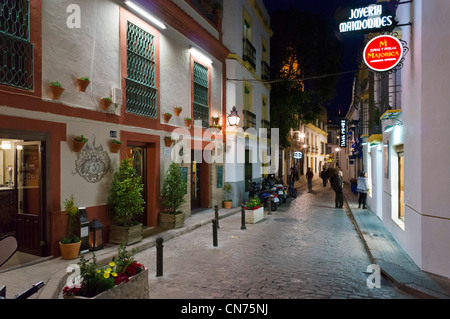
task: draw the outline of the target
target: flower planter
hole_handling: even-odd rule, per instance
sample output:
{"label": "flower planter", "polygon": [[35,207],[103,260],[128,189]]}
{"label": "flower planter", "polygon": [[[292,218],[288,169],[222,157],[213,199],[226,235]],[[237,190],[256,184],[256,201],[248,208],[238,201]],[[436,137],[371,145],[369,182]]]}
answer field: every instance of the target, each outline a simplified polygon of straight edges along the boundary
{"label": "flower planter", "polygon": [[80,249],[81,243],[81,241],[77,242],[79,243],[66,244],[62,244],[60,241],[59,243],[61,255],[62,259],[66,260],[70,260],[75,259],[78,257]]}
{"label": "flower planter", "polygon": [[81,152],[86,143],[87,142],[82,142],[74,140],[73,139],[73,143],[74,151],[77,152]]}
{"label": "flower planter", "polygon": [[192,120],[191,119],[187,120],[189,119],[185,119],[185,126],[189,128],[191,126]]}
{"label": "flower planter", "polygon": [[100,106],[103,111],[107,111],[112,103],[112,101],[104,98],[102,98],[100,104]]}
{"label": "flower planter", "polygon": [[77,83],[78,89],[80,92],[85,92],[90,83],[90,81],[89,80],[77,79]]}
{"label": "flower planter", "polygon": [[110,225],[109,236],[109,242],[112,243],[120,244],[122,241],[125,245],[129,245],[140,241],[143,239],[142,232],[142,224],[132,226],[128,227],[124,227],[115,225]]}
{"label": "flower planter", "polygon": [[50,87],[50,91],[52,99],[56,100],[60,99],[61,96],[65,89],[64,88],[51,85]]}
{"label": "flower planter", "polygon": [[264,219],[264,209],[265,208],[261,207],[255,210],[245,210],[245,222],[251,224],[257,223],[258,222],[263,219]]}
{"label": "flower planter", "polygon": [[173,140],[168,138],[164,138],[165,147],[171,147],[171,146],[173,142]]}
{"label": "flower planter", "polygon": [[223,204],[225,209],[231,209],[232,205],[232,201],[224,201]]}
{"label": "flower planter", "polygon": [[169,122],[172,116],[171,114],[164,114],[164,122],[167,123]]}
{"label": "flower planter", "polygon": [[122,144],[115,143],[111,143],[110,146],[111,152],[114,153],[118,153],[122,145]]}
{"label": "flower planter", "polygon": [[182,108],[174,107],[174,112],[175,116],[179,116],[182,111]]}
{"label": "flower planter", "polygon": [[173,214],[161,213],[160,216],[160,227],[167,229],[174,229],[183,227],[184,225],[185,214],[184,213],[178,214]]}
{"label": "flower planter", "polygon": [[64,296],[63,299],[112,299],[110,300],[119,299],[149,299],[148,269],[145,269],[138,274],[132,277],[130,277],[128,282],[124,282],[120,284],[93,297],[71,296]]}
{"label": "flower planter", "polygon": [[213,118],[213,121],[214,125],[218,126],[219,124],[220,118]]}

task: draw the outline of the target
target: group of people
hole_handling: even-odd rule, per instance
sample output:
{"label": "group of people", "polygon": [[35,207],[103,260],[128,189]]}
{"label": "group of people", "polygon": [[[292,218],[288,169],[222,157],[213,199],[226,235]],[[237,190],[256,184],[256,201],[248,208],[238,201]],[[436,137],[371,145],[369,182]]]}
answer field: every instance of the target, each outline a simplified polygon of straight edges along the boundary
{"label": "group of people", "polygon": [[[337,168],[330,167],[326,168],[324,167],[320,174],[320,176],[323,182],[323,187],[326,187],[328,180],[335,193],[335,208],[343,208],[343,188],[344,184],[343,179],[343,173],[338,166]],[[358,200],[359,204],[359,208],[361,208],[366,209],[367,195],[369,192],[369,188],[367,183],[367,179],[366,175],[363,170],[359,175],[357,181],[357,191],[359,195]],[[289,181],[289,190],[291,195],[295,190],[294,185],[295,181],[299,179],[298,174],[298,170],[295,169],[295,167],[291,167],[291,171]],[[308,186],[308,191],[311,192],[312,190],[312,180],[314,175],[310,168],[308,167],[306,175]]]}

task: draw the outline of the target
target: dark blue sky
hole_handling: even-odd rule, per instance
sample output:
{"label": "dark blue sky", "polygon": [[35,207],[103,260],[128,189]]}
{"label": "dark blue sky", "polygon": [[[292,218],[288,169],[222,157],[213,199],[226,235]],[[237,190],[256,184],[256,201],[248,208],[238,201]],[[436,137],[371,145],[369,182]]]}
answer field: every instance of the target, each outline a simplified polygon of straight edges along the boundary
{"label": "dark blue sky", "polygon": [[[336,10],[340,7],[361,7],[369,4],[376,3],[376,0],[263,0],[269,13],[279,10],[287,10],[293,7],[301,11],[307,11],[321,16],[330,21],[329,25],[334,31],[338,32],[335,17]],[[341,76],[340,75],[336,90],[336,97],[327,108],[329,117],[336,117],[340,109],[344,117],[352,100],[352,88],[354,73],[349,73]],[[357,58],[363,44],[363,37],[360,35],[350,35],[340,38],[344,45],[345,50],[343,63],[341,67],[341,72],[351,71],[358,69]]]}

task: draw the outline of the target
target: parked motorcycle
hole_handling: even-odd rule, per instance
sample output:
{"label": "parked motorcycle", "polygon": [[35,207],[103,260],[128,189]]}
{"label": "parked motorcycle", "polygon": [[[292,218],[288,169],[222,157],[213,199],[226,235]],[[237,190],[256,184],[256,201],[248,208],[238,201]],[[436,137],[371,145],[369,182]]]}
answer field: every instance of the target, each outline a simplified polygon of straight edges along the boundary
{"label": "parked motorcycle", "polygon": [[[16,252],[18,248],[18,243],[16,237],[11,235],[0,238],[0,267],[8,261]],[[16,295],[14,299],[26,299],[38,291],[46,284],[42,281],[41,281],[34,285],[33,285],[28,289],[20,294]],[[0,286],[0,299],[6,299],[6,286]]]}
{"label": "parked motorcycle", "polygon": [[272,202],[271,209],[272,211],[276,211],[278,205],[279,206],[280,201],[278,197],[278,195],[276,191],[276,188],[266,188],[266,184],[262,180],[261,187],[255,182],[249,181],[250,186],[249,189],[249,196],[250,198],[256,196],[259,198],[261,203],[263,203],[265,208],[269,207],[268,206],[268,201],[271,200]]}

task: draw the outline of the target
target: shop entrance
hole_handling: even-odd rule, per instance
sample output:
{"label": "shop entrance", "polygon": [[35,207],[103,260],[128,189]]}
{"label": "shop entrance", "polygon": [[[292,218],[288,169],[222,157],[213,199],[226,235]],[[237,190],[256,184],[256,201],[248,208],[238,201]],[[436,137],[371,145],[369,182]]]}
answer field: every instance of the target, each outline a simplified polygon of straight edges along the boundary
{"label": "shop entrance", "polygon": [[[146,146],[138,146],[128,145],[128,156],[132,161],[133,166],[139,176],[141,176],[142,182],[144,186],[143,197],[146,204],[147,202],[147,157]],[[144,225],[147,225],[147,205],[144,205],[144,210],[142,214],[138,217],[138,221]]]}
{"label": "shop entrance", "polygon": [[44,220],[45,178],[43,178],[45,169],[45,158],[43,155],[44,145],[44,141],[30,141],[11,139],[1,139],[0,158],[0,236],[11,234],[16,236],[19,244],[19,251],[39,256],[43,256],[43,248],[45,244],[43,225]]}

